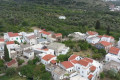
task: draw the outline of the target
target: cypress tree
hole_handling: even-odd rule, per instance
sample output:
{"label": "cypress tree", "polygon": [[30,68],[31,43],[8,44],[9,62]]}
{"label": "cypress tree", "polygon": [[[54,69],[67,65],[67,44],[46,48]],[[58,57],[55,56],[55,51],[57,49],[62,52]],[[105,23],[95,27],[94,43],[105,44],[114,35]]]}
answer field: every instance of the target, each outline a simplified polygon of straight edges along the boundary
{"label": "cypress tree", "polygon": [[4,60],[6,61],[10,61],[9,54],[6,44],[4,47]]}
{"label": "cypress tree", "polygon": [[106,30],[107,30],[106,33],[108,36],[110,33],[110,26],[108,26]]}
{"label": "cypress tree", "polygon": [[95,29],[100,29],[100,21],[98,19],[96,23]]}

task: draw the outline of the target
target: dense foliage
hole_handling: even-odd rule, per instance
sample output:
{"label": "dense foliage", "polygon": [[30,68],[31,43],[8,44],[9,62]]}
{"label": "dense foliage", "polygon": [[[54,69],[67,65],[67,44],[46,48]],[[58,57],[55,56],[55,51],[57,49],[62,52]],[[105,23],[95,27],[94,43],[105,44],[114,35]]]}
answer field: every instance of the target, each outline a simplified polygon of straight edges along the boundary
{"label": "dense foliage", "polygon": [[[43,29],[44,28],[47,30],[51,30],[56,32],[60,32],[64,34],[62,35],[66,35],[72,32],[76,31],[85,32],[88,30],[95,30],[95,25],[98,25],[99,28],[99,23],[100,21],[100,27],[99,31],[101,32],[102,30],[105,34],[107,32],[105,31],[109,24],[109,27],[110,25],[112,31],[110,34],[115,36],[117,39],[120,34],[116,34],[116,32],[120,31],[120,26],[119,28],[120,22],[120,13],[114,12],[110,12],[108,9],[108,5],[105,3],[99,0],[0,0],[0,30],[1,32],[10,31],[16,32],[23,31],[31,31],[30,27],[33,26],[37,26]],[[66,16],[66,18],[65,20],[61,20],[57,18],[60,16],[62,15]],[[96,23],[96,21],[99,21],[99,22]],[[117,31],[116,29],[117,27]]]}

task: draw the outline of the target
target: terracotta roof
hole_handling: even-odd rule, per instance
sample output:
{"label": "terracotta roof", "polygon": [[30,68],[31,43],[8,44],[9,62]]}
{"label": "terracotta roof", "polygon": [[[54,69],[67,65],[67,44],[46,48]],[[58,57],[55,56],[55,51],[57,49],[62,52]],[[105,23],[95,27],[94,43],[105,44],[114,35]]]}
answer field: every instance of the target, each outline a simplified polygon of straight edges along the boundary
{"label": "terracotta roof", "polygon": [[88,31],[87,33],[90,35],[94,35],[99,34],[97,32],[93,31]]}
{"label": "terracotta roof", "polygon": [[74,54],[72,55],[67,59],[69,60],[73,60],[77,57],[79,56]]}
{"label": "terracotta roof", "polygon": [[91,71],[95,71],[96,69],[96,67],[95,66],[91,66],[90,69]]}
{"label": "terracotta roof", "polygon": [[45,31],[41,31],[43,32],[39,32],[47,35],[48,35],[52,34],[50,33]]}
{"label": "terracotta roof", "polygon": [[18,33],[8,32],[9,37],[13,37],[20,36]]}
{"label": "terracotta roof", "polygon": [[11,66],[17,62],[14,58],[13,60],[12,60],[6,64],[8,65],[6,66]]}
{"label": "terracotta roof", "polygon": [[78,61],[79,64],[85,66],[85,67],[90,63],[84,59],[82,59]]}
{"label": "terracotta roof", "polygon": [[94,61],[92,59],[88,58],[84,58],[84,60],[85,60],[92,63]]}
{"label": "terracotta roof", "polygon": [[27,38],[29,39],[33,39],[37,37],[34,35],[29,36]]}
{"label": "terracotta roof", "polygon": [[11,44],[15,44],[14,41],[10,41],[6,42],[7,45]]}
{"label": "terracotta roof", "polygon": [[112,43],[104,41],[100,41],[102,42],[98,42],[100,43],[104,46],[106,47],[107,46],[112,45]]}
{"label": "terracotta roof", "polygon": [[55,64],[56,62],[57,61],[54,60],[50,61],[52,64]]}
{"label": "terracotta roof", "polygon": [[49,54],[45,55],[42,59],[45,59],[43,60],[48,61],[54,57],[56,56]]}
{"label": "terracotta roof", "polygon": [[0,42],[4,42],[4,39],[0,39]]}
{"label": "terracotta roof", "polygon": [[102,35],[97,36],[100,38],[102,38]]}
{"label": "terracotta roof", "polygon": [[93,75],[91,73],[88,77],[88,79],[92,79]]}
{"label": "terracotta roof", "polygon": [[114,39],[114,37],[106,35],[103,35],[103,37]]}
{"label": "terracotta roof", "polygon": [[60,33],[55,34],[56,37],[62,36],[62,34]]}
{"label": "terracotta roof", "polygon": [[67,69],[73,67],[73,64],[72,63],[68,61],[61,62],[61,64]]}
{"label": "terracotta roof", "polygon": [[77,62],[79,61],[75,60],[70,61],[74,64],[79,63]]}
{"label": "terracotta roof", "polygon": [[116,54],[118,54],[120,50],[119,48],[115,47],[111,47],[109,51],[109,53]]}

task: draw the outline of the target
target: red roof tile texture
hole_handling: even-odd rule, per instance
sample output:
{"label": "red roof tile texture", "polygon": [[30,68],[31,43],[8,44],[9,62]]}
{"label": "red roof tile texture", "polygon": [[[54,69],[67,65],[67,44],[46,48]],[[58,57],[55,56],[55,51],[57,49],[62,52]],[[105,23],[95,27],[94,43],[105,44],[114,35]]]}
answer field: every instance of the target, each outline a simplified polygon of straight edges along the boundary
{"label": "red roof tile texture", "polygon": [[88,77],[88,79],[92,79],[93,75],[91,73]]}
{"label": "red roof tile texture", "polygon": [[99,42],[99,43],[106,47],[107,46],[113,45],[112,44],[112,43],[104,41],[103,41]]}
{"label": "red roof tile texture", "polygon": [[63,35],[60,33],[55,34],[56,37],[61,37]]}
{"label": "red roof tile texture", "polygon": [[67,69],[70,68],[74,66],[71,62],[67,61],[65,61],[63,62],[60,63]]}
{"label": "red roof tile texture", "polygon": [[50,61],[52,64],[56,64],[56,62],[57,61],[54,60]]}
{"label": "red roof tile texture", "polygon": [[42,58],[42,59],[46,61],[48,61],[54,57],[56,56],[49,54],[48,54],[46,55]]}
{"label": "red roof tile texture", "polygon": [[77,62],[79,61],[75,60],[70,61],[74,64],[79,63]]}
{"label": "red roof tile texture", "polygon": [[0,42],[4,42],[4,39],[0,39]]}
{"label": "red roof tile texture", "polygon": [[20,36],[18,33],[8,32],[9,37],[13,37]]}
{"label": "red roof tile texture", "polygon": [[120,49],[116,47],[111,47],[109,51],[109,53],[116,54],[117,55],[119,53]]}
{"label": "red roof tile texture", "polygon": [[16,63],[18,62],[14,59],[12,60],[6,64],[8,65],[6,66],[11,66]]}
{"label": "red roof tile texture", "polygon": [[96,67],[95,66],[91,66],[90,69],[91,71],[95,71],[96,69]]}
{"label": "red roof tile texture", "polygon": [[47,35],[48,35],[52,34],[50,33],[45,31],[41,31],[43,32],[39,32]]}
{"label": "red roof tile texture", "polygon": [[10,41],[6,42],[7,45],[11,44],[15,44],[14,41]]}
{"label": "red roof tile texture", "polygon": [[79,64],[85,66],[85,67],[90,63],[84,59],[82,59],[78,61]]}
{"label": "red roof tile texture", "polygon": [[77,57],[79,56],[74,54],[72,55],[67,59],[69,60],[73,60]]}
{"label": "red roof tile texture", "polygon": [[97,32],[93,31],[88,31],[87,33],[90,35],[94,35],[99,34]]}

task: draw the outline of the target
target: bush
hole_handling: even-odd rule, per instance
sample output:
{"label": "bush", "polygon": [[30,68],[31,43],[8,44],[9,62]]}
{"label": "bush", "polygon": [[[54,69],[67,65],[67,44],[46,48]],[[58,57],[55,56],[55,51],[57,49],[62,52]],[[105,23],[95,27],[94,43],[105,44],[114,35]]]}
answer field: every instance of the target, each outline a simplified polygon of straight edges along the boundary
{"label": "bush", "polygon": [[99,53],[97,54],[93,54],[92,57],[94,59],[101,59],[102,57],[103,56]]}
{"label": "bush", "polygon": [[0,67],[4,67],[4,61],[0,59]]}
{"label": "bush", "polygon": [[100,78],[103,79],[105,76],[104,72],[101,72],[100,74]]}
{"label": "bush", "polygon": [[14,40],[15,44],[18,44],[19,46],[19,42],[15,41]]}
{"label": "bush", "polygon": [[24,64],[24,60],[18,59],[17,62],[18,60],[18,65],[22,65],[23,62]]}

